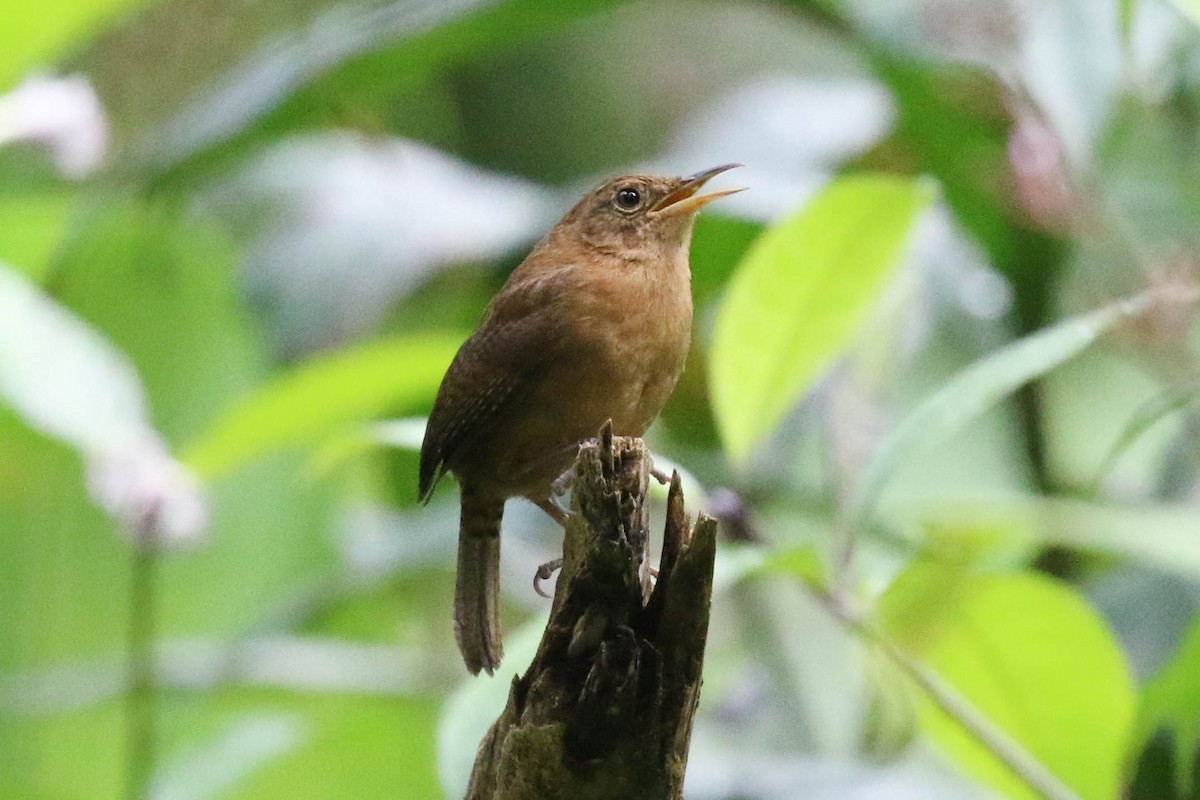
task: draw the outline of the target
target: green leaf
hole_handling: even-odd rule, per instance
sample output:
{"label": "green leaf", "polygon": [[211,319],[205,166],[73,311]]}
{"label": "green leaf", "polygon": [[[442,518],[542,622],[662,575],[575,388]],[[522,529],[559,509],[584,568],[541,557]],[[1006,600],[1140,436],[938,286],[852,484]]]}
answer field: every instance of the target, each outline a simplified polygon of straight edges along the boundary
{"label": "green leaf", "polygon": [[[1078,595],[1063,585],[1035,574],[976,575],[954,567],[920,561],[907,568],[882,597],[879,608],[882,627],[899,648],[950,685],[969,705],[1078,795],[1089,800],[1111,800],[1119,795],[1121,770],[1135,707],[1134,687],[1122,653],[1105,623]],[[1039,796],[960,723],[927,699],[918,704],[918,720],[923,732],[961,767],[1006,798],[1034,798]]]}
{"label": "green leaf", "polygon": [[889,176],[856,176],[834,182],[798,214],[769,229],[755,241],[734,275],[717,318],[711,356],[711,388],[718,427],[731,458],[742,462],[851,340],[902,255],[905,241],[917,215],[935,196],[929,183]]}
{"label": "green leaf", "polygon": [[397,409],[431,400],[462,339],[458,336],[422,335],[372,342],[353,349],[319,357],[260,387],[230,407],[212,424],[211,428],[188,448],[184,460],[202,475],[212,477],[237,468],[267,452],[300,443],[312,443],[341,429]]}
{"label": "green leaf", "polygon": [[849,520],[856,526],[862,523],[873,509],[888,481],[903,463],[962,430],[967,425],[1024,384],[1037,378],[1081,352],[1118,323],[1146,307],[1148,295],[1136,300],[1111,305],[1069,319],[1018,340],[965,368],[917,406],[879,445],[863,471],[848,510]]}
{"label": "green leaf", "polygon": [[1171,730],[1176,750],[1177,784],[1190,787],[1196,779],[1193,773],[1194,755],[1200,748],[1200,616],[1197,616],[1182,640],[1175,654],[1163,669],[1146,684],[1143,690],[1138,723],[1138,742],[1145,743],[1161,729]]}

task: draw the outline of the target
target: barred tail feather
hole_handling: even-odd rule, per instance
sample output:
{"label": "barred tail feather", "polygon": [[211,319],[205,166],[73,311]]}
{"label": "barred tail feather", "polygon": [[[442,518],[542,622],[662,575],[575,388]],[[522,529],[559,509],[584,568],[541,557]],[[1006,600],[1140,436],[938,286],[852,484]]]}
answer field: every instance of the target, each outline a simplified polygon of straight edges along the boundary
{"label": "barred tail feather", "polygon": [[463,486],[454,613],[456,641],[468,669],[473,675],[484,669],[490,675],[499,665],[503,654],[499,609],[499,584],[500,526],[503,510],[503,499],[476,494],[469,486]]}

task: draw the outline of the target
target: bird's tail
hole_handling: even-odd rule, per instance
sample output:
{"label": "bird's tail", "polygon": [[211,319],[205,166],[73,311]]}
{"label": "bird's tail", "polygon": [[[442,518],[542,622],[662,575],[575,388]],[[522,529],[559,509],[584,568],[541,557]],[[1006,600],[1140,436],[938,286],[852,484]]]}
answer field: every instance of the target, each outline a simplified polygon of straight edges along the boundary
{"label": "bird's tail", "polygon": [[499,584],[500,526],[504,503],[503,499],[480,494],[465,484],[462,489],[457,572],[454,611],[456,640],[468,670],[475,675],[482,669],[491,674],[499,665],[503,654],[499,608]]}

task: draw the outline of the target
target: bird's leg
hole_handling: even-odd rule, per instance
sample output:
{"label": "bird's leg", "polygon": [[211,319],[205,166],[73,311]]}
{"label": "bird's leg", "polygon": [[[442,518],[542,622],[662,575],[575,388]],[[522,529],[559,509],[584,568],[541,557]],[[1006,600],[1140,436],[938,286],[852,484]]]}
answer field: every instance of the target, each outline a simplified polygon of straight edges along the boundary
{"label": "bird's leg", "polygon": [[574,483],[575,473],[574,466],[566,470],[551,483],[551,497],[561,497],[569,491]]}
{"label": "bird's leg", "polygon": [[538,501],[534,503],[556,522],[565,528],[570,518],[570,512],[550,498]]}
{"label": "bird's leg", "polygon": [[[533,580],[533,587],[536,593],[547,598],[552,597],[541,588],[541,581],[548,579],[561,567],[563,562],[562,558],[556,558],[539,566]],[[534,502],[549,516],[565,528],[570,517],[570,512],[563,508],[550,498]],[[566,478],[574,474],[569,471],[555,481],[555,489]]]}
{"label": "bird's leg", "polygon": [[533,587],[536,593],[545,598],[553,597],[541,588],[541,581],[548,579],[558,570],[562,567],[563,562],[563,558],[556,558],[539,566],[535,573],[533,581]]}
{"label": "bird's leg", "polygon": [[669,485],[671,481],[671,476],[654,465],[652,456],[651,454],[650,463],[650,475],[662,485]]}

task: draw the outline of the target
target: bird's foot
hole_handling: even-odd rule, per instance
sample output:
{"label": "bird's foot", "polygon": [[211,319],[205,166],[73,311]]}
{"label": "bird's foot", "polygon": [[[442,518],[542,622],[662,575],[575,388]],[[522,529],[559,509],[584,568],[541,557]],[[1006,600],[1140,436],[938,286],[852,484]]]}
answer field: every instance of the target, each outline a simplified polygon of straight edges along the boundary
{"label": "bird's foot", "polygon": [[671,482],[671,476],[659,469],[651,467],[650,472],[651,476],[655,478],[661,485],[669,485]]}
{"label": "bird's foot", "polygon": [[563,558],[556,558],[539,566],[535,573],[533,580],[533,587],[536,593],[545,598],[551,598],[551,595],[546,593],[541,587],[541,581],[549,579],[554,573],[562,567],[563,562]]}

